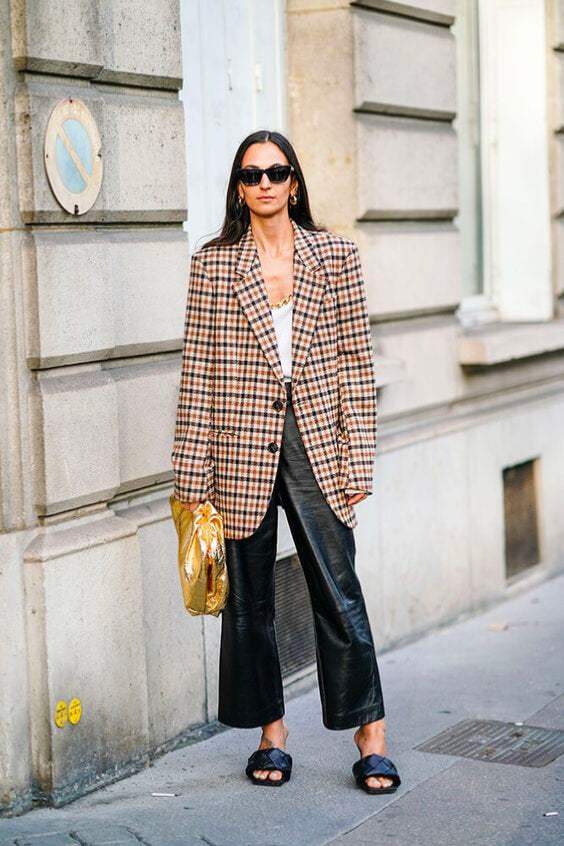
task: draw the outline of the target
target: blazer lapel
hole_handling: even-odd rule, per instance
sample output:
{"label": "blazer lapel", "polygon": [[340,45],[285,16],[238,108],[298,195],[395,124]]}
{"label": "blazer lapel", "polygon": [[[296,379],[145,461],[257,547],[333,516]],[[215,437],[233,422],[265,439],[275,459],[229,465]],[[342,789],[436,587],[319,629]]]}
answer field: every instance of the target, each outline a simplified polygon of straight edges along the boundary
{"label": "blazer lapel", "polygon": [[278,351],[277,340],[266,289],[262,275],[260,260],[250,225],[240,240],[236,268],[236,275],[233,280],[232,286],[238,298],[241,308],[257,338],[259,344],[277,379],[283,383],[284,379]]}
{"label": "blazer lapel", "polygon": [[[294,284],[292,330],[292,382],[294,387],[300,376],[306,361],[327,280],[322,264],[313,245],[312,234],[291,219],[294,232],[294,257],[293,262]],[[240,240],[233,288],[239,300],[240,304],[277,379],[284,385],[284,377],[280,361],[275,330],[257,249],[250,224]]]}
{"label": "blazer lapel", "polygon": [[292,336],[292,388],[293,390],[300,377],[306,361],[324,294],[327,278],[323,265],[314,246],[315,235],[302,227],[292,220],[294,231],[294,282]]}

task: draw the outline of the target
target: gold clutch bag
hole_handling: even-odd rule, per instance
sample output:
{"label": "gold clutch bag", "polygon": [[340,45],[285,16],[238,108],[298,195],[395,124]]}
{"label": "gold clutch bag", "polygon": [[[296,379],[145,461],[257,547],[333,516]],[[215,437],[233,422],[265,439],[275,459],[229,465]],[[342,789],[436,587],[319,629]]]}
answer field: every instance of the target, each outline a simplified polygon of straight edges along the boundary
{"label": "gold clutch bag", "polygon": [[217,617],[223,609],[227,600],[229,588],[222,517],[209,500],[198,505],[194,512],[189,511],[171,494],[170,501],[172,514],[178,536],[178,564],[183,597],[186,610],[193,615],[209,614]]}

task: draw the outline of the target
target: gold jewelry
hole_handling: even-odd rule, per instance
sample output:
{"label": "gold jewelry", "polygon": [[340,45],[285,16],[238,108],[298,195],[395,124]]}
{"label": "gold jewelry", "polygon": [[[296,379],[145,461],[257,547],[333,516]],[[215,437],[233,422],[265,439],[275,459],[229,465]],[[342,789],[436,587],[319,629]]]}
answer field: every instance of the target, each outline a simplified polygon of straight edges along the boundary
{"label": "gold jewelry", "polygon": [[290,292],[287,296],[277,303],[273,304],[274,303],[270,303],[271,308],[280,308],[291,300],[293,296],[293,292]]}
{"label": "gold jewelry", "polygon": [[298,203],[296,194],[290,194],[289,200],[291,204],[295,206]]}

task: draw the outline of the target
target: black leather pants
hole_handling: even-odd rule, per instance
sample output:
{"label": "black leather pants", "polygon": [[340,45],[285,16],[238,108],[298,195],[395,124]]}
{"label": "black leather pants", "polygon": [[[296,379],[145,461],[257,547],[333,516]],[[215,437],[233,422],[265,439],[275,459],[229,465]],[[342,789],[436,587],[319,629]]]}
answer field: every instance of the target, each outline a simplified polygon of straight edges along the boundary
{"label": "black leather pants", "polygon": [[252,535],[241,539],[226,539],[227,564],[230,582],[230,593],[222,615],[218,717],[226,725],[243,728],[258,727],[278,719],[285,714],[282,681],[274,625],[274,574],[277,546],[278,504],[284,509],[308,587],[314,616],[318,678],[324,725],[329,729],[342,730],[382,718],[384,714],[383,698],[373,640],[361,587],[355,569],[355,543],[353,530],[340,521],[327,503],[315,478],[296,423],[291,400],[291,383],[287,381],[287,403],[278,471],[270,504],[261,524]]}

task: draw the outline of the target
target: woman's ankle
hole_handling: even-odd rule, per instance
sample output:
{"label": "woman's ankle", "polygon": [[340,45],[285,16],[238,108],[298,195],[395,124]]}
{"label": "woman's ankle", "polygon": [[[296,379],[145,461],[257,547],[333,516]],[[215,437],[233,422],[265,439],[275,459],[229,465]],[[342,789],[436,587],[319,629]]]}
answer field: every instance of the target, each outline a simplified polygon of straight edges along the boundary
{"label": "woman's ankle", "polygon": [[283,718],[279,719],[262,727],[262,734],[261,743],[271,746],[279,746],[285,743],[289,734],[289,730]]}
{"label": "woman's ankle", "polygon": [[373,734],[380,734],[386,732],[386,727],[385,720],[383,717],[382,719],[368,723],[362,724],[358,727],[356,731],[366,736],[370,736]]}

